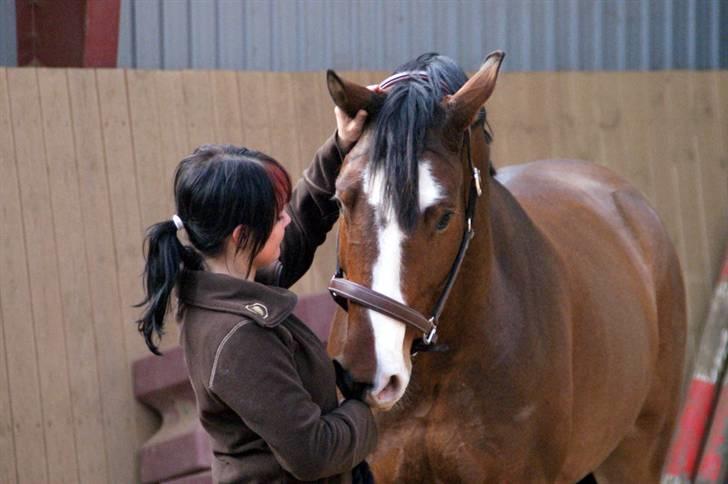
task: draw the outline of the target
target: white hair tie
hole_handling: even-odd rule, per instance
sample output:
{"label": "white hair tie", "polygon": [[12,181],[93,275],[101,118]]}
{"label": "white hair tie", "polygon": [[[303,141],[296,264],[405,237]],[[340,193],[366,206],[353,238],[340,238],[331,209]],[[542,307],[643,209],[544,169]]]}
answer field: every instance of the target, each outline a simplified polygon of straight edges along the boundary
{"label": "white hair tie", "polygon": [[171,219],[174,223],[178,231],[184,227],[184,225],[181,218],[176,214],[174,214],[171,218]]}

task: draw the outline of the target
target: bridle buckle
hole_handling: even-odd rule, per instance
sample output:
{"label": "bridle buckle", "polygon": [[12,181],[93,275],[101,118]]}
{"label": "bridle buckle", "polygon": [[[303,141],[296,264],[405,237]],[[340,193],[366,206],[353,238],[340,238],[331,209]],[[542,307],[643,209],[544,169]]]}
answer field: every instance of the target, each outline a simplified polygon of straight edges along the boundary
{"label": "bridle buckle", "polygon": [[479,198],[482,195],[481,174],[480,170],[477,167],[473,166],[473,175],[476,191]]}
{"label": "bridle buckle", "polygon": [[437,326],[434,320],[434,318],[430,318],[429,322],[432,323],[432,329],[428,332],[424,334],[423,338],[424,344],[429,345],[437,341]]}

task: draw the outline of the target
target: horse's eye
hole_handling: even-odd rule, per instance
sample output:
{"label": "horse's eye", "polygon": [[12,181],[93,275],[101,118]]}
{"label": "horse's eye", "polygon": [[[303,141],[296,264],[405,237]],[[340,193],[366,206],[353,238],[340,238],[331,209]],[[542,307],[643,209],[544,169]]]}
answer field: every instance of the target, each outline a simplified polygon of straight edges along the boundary
{"label": "horse's eye", "polygon": [[446,212],[439,220],[437,224],[436,228],[438,231],[442,231],[447,228],[453,214],[453,212]]}

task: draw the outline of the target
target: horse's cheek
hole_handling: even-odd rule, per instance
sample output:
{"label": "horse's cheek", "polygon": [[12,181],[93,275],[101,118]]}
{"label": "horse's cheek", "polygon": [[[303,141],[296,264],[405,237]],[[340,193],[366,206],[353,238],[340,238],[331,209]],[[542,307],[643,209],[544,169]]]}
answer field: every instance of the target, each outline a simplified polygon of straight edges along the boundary
{"label": "horse's cheek", "polygon": [[348,318],[347,313],[337,307],[332,321],[327,345],[327,352],[333,357],[341,355],[343,351],[348,333]]}

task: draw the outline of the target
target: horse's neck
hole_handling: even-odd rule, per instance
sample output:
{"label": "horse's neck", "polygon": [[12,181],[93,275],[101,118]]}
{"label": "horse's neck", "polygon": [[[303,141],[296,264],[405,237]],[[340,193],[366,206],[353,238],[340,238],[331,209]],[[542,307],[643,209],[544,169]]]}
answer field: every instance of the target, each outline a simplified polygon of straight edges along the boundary
{"label": "horse's neck", "polygon": [[[452,299],[443,315],[442,332],[444,339],[456,340],[458,345],[479,345],[483,351],[495,358],[504,357],[500,352],[518,352],[511,346],[515,340],[527,344],[530,339],[531,329],[525,326],[529,317],[528,313],[538,307],[533,301],[535,284],[543,284],[543,280],[535,280],[534,268],[540,268],[538,258],[542,248],[547,249],[548,244],[515,198],[495,179],[488,177],[483,196],[479,199],[474,225],[476,233],[469,249],[456,285],[452,292]],[[487,326],[487,339],[484,340],[483,324]]]}

